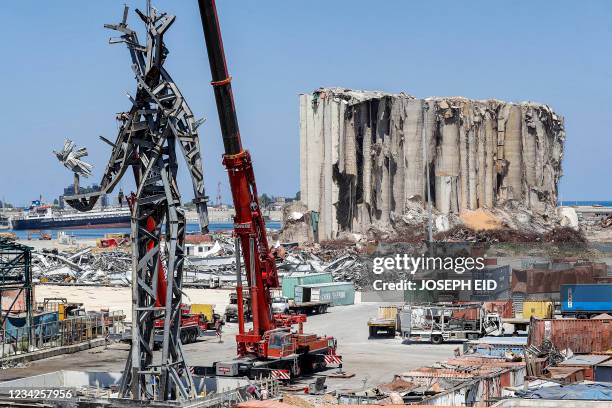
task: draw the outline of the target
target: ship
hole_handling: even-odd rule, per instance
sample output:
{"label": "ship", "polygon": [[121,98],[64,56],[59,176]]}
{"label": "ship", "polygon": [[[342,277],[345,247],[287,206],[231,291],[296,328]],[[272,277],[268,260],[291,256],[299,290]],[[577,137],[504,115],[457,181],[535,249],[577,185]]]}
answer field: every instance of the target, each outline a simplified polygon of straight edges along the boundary
{"label": "ship", "polygon": [[32,206],[25,212],[23,216],[11,218],[13,230],[36,230],[59,229],[100,228],[112,228],[129,227],[131,220],[131,213],[128,207],[110,207],[86,212],[66,211],[57,210],[50,206],[33,202]]}
{"label": "ship", "polygon": [[11,228],[11,221],[7,216],[0,214],[0,230],[6,230]]}

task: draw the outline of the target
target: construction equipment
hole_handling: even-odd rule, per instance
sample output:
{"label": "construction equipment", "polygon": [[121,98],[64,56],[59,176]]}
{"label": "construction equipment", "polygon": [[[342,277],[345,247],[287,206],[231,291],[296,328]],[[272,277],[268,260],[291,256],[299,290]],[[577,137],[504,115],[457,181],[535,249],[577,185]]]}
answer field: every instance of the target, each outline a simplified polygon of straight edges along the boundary
{"label": "construction equipment", "polygon": [[[180,339],[182,344],[187,344],[196,342],[199,337],[205,334],[206,331],[215,329],[216,320],[221,320],[221,316],[215,314],[212,305],[208,304],[196,304],[190,305],[183,304],[181,307],[180,330]],[[155,321],[155,346],[158,347],[163,344],[164,335],[163,331],[165,322],[163,317]]]}
{"label": "construction equipment", "polygon": [[[230,322],[233,320],[239,321],[238,296],[236,292],[231,292],[229,297],[231,302],[226,306],[224,314],[226,322]],[[249,320],[251,318],[252,314],[250,296],[251,295],[247,292],[243,293],[242,300],[242,309],[241,313],[245,320]]]}
{"label": "construction equipment", "polygon": [[[235,209],[234,230],[236,243],[237,299],[239,332],[236,337],[238,360],[217,364],[217,375],[252,375],[251,369],[264,367],[284,371],[278,375],[298,376],[301,372],[323,367],[329,362],[340,362],[340,356],[336,356],[336,340],[332,337],[303,333],[302,326],[306,319],[305,315],[272,315],[270,289],[280,286],[274,257],[268,244],[263,214],[259,202],[252,162],[249,152],[242,147],[229,73],[227,68],[216,9],[215,0],[198,0],[199,7],[212,77],[212,81],[224,146],[223,163],[227,170]],[[252,311],[253,329],[245,331],[245,316],[243,308],[243,284],[241,276],[240,252],[243,253],[247,281],[246,285],[250,293]],[[297,332],[291,331],[294,324],[300,325]]]}
{"label": "construction equipment", "polygon": [[85,316],[85,310],[83,307],[83,303],[73,302],[68,302],[66,298],[58,297],[52,297],[48,298],[44,298],[42,304],[37,307],[39,310],[47,312],[53,311],[57,311],[59,320],[61,321],[65,320],[70,317]]}

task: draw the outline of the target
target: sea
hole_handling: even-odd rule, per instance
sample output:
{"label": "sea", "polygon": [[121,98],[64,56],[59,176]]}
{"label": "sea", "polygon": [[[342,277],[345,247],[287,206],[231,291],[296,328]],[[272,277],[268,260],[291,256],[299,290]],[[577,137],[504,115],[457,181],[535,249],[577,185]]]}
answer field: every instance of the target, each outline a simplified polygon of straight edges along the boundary
{"label": "sea", "polygon": [[[84,228],[80,229],[71,229],[45,230],[41,232],[50,234],[53,239],[56,239],[59,232],[64,231],[68,236],[72,236],[77,239],[93,239],[102,238],[109,233],[131,233],[130,228]],[[18,239],[23,240],[27,240],[29,236],[32,239],[38,239],[40,235],[41,230],[7,230],[17,235]],[[214,222],[209,224],[209,228],[210,232],[233,231],[233,223],[229,222]],[[187,223],[187,233],[196,233],[200,232],[199,224],[195,223]],[[277,230],[281,228],[281,223],[277,221],[269,221],[265,223],[267,228]]]}
{"label": "sea", "polygon": [[564,200],[559,202],[559,205],[564,206],[594,206],[592,205],[607,207],[612,207],[612,201],[584,201]]}

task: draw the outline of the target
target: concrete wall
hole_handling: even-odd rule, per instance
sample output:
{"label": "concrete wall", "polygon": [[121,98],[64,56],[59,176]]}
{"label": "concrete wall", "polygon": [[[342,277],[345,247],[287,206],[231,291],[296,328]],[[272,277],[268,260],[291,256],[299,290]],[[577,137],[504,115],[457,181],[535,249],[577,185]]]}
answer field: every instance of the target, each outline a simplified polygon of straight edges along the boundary
{"label": "concrete wall", "polygon": [[512,201],[531,211],[542,212],[556,204],[565,136],[562,118],[545,105],[530,103],[507,103],[496,100],[476,101],[458,97],[417,99],[405,94],[390,94],[333,88],[300,95],[301,199],[308,209],[320,212],[319,239],[335,238],[341,231],[365,232],[371,227],[385,229],[392,227],[393,221],[406,212],[410,202],[422,202],[426,197],[426,168],[430,169],[432,201],[437,211],[446,214],[500,206]]}

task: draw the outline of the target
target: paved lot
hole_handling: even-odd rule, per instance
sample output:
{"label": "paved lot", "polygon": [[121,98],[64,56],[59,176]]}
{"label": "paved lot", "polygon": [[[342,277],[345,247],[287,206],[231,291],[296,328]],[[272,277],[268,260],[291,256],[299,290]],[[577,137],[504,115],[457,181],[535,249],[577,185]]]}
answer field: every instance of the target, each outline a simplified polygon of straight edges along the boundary
{"label": "paved lot", "polygon": [[[394,374],[413,368],[430,364],[451,357],[457,344],[434,345],[430,344],[402,344],[401,339],[369,339],[366,324],[369,317],[376,315],[377,305],[371,304],[359,304],[351,306],[334,307],[326,315],[310,316],[304,330],[336,336],[339,346],[338,352],[344,357],[344,369],[356,375],[350,379],[327,379],[329,389],[355,389],[390,381]],[[65,369],[91,371],[122,371],[128,352],[128,346],[124,344],[113,344],[106,348],[99,348],[30,363],[26,368],[11,368],[0,370],[0,380],[12,379]],[[209,365],[216,361],[231,360],[235,354],[235,343],[233,335],[237,330],[237,323],[230,323],[225,326],[222,343],[218,343],[213,333],[196,343],[185,345],[186,357],[190,365]]]}

